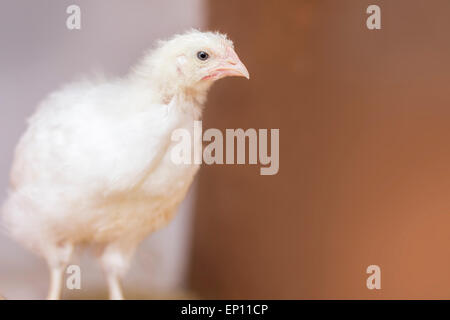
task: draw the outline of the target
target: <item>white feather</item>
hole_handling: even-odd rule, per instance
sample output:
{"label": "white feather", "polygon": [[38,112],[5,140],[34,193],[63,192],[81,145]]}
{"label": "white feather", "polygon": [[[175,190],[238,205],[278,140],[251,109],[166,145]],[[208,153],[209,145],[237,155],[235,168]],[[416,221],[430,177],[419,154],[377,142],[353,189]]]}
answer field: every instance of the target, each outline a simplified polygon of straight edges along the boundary
{"label": "white feather", "polygon": [[[158,48],[145,55],[124,79],[82,81],[68,85],[48,97],[29,120],[27,129],[17,146],[11,174],[11,186],[7,200],[3,207],[3,222],[11,236],[44,257],[49,264],[51,277],[49,299],[58,299],[62,286],[62,274],[69,261],[74,246],[87,244],[97,247],[107,279],[111,298],[118,299],[123,297],[118,280],[127,269],[135,248],[149,233],[162,227],[171,219],[179,203],[183,200],[198,168],[197,164],[175,164],[171,159],[171,149],[180,142],[171,140],[172,132],[179,128],[188,129],[193,137],[194,121],[200,118],[207,92],[214,81],[225,76],[238,75],[249,78],[248,71],[234,52],[232,42],[220,34],[193,30],[159,44]],[[190,141],[188,146],[196,150],[201,141]],[[208,52],[207,59],[203,55],[201,51]]]}
{"label": "white feather", "polygon": [[180,56],[190,56],[194,51],[205,47],[218,54],[232,43],[223,35],[212,33],[202,33],[195,30],[162,43],[159,47],[145,56],[126,78],[113,80],[85,81],[71,84],[52,94],[40,105],[36,113],[29,119],[28,128],[17,146],[11,176],[11,187],[8,198],[3,208],[4,223],[12,236],[48,259],[53,254],[55,246],[68,243],[76,245],[85,243],[105,245],[114,244],[131,251],[148,233],[161,227],[170,220],[174,211],[185,195],[199,165],[175,165],[170,158],[170,151],[174,144],[170,139],[171,131],[176,128],[192,129],[193,121],[199,118],[210,82],[198,83],[202,76],[203,65],[197,63],[194,59],[175,59]]}

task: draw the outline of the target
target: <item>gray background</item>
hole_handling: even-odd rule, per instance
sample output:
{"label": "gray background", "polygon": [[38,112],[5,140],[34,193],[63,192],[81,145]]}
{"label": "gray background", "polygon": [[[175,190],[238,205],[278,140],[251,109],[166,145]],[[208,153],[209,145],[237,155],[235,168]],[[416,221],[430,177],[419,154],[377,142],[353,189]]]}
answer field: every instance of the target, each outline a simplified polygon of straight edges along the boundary
{"label": "gray background", "polygon": [[[163,38],[192,27],[200,27],[204,24],[203,0],[140,1],[98,0],[57,1],[43,0],[36,1],[12,0],[1,0],[0,5],[0,149],[2,153],[0,160],[0,201],[5,198],[14,147],[25,128],[25,120],[35,109],[38,103],[49,93],[63,84],[80,76],[99,71],[115,76],[125,74],[129,68],[156,39]],[[149,288],[158,288],[159,292],[178,290],[184,288],[189,244],[192,192],[181,208],[184,213],[178,215],[173,224],[149,238],[141,248],[125,283],[148,293]],[[45,263],[1,234],[0,239],[0,293],[8,298],[44,298],[47,288],[48,277]],[[83,255],[81,259],[82,275],[82,289],[105,288],[100,270],[92,260]],[[66,9],[71,3],[81,7],[81,30],[67,30],[66,25]]]}

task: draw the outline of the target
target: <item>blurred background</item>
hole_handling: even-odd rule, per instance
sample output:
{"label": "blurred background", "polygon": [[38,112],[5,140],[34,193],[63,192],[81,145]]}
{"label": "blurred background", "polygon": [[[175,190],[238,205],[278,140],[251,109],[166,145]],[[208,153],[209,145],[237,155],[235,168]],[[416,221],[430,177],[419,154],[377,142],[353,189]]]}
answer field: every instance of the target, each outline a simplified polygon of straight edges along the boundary
{"label": "blurred background", "polygon": [[[175,220],[169,227],[151,236],[142,246],[125,283],[125,294],[129,297],[182,297],[260,299],[333,299],[450,298],[450,98],[450,43],[448,39],[450,4],[448,0],[376,0],[218,1],[196,0],[146,1],[48,1],[3,0],[0,5],[0,143],[3,156],[0,160],[0,189],[5,197],[13,149],[25,127],[24,121],[47,94],[62,84],[90,71],[104,70],[113,75],[123,75],[153,41],[194,26],[228,33],[251,75],[251,81],[231,79],[218,82],[211,91],[203,121],[204,128],[280,128],[280,170],[276,176],[259,176],[259,165],[203,166],[191,191]],[[48,277],[45,263],[4,237],[0,237],[0,293],[8,298],[41,298],[45,296]],[[106,298],[106,288],[99,269],[93,260],[83,254],[79,262],[82,268],[82,293],[65,292],[66,297],[88,297],[97,292]],[[65,28],[66,9],[69,4],[79,4],[82,14],[82,30],[70,31]],[[382,30],[368,30],[366,8],[372,4],[380,5]],[[381,290],[368,290],[366,268],[373,264],[381,266]]]}

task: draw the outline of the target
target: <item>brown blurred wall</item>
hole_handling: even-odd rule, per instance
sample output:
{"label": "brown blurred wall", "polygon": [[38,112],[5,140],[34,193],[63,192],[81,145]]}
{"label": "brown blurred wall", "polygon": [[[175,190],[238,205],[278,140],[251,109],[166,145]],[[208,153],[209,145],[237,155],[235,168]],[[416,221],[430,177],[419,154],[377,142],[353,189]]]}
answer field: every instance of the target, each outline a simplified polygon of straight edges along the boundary
{"label": "brown blurred wall", "polygon": [[[280,172],[274,176],[260,176],[258,165],[203,166],[200,174],[191,281],[192,287],[204,297],[228,298],[450,298],[450,18],[450,2],[446,0],[423,1],[415,0],[377,1],[355,0],[333,1],[230,1],[208,1],[210,28],[226,32],[234,40],[237,51],[251,73],[251,80],[233,79],[220,82],[213,88],[204,119],[204,128],[280,128]],[[382,11],[382,30],[370,31],[365,27],[368,4],[378,4]],[[381,266],[381,290],[367,290],[365,269],[372,264]]]}

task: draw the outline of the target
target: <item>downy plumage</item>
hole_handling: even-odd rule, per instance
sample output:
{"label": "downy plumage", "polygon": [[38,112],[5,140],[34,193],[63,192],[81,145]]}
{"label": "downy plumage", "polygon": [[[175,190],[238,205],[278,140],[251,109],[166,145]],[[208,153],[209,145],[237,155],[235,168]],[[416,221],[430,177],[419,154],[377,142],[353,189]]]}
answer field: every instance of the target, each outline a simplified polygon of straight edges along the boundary
{"label": "downy plumage", "polygon": [[114,299],[122,298],[119,280],[127,270],[131,258],[137,246],[149,233],[162,227],[171,219],[178,205],[183,199],[199,166],[194,164],[174,164],[171,160],[170,152],[175,143],[170,138],[175,128],[193,129],[193,121],[200,119],[207,92],[213,82],[226,76],[250,76],[234,51],[232,42],[220,34],[193,30],[160,43],[157,48],[145,55],[126,77],[113,80],[82,81],[68,85],[52,94],[41,103],[37,111],[28,121],[28,127],[17,146],[11,174],[11,186],[3,211],[4,224],[10,235],[46,259],[51,272],[49,299],[59,299],[63,274],[75,245],[92,245],[96,248],[109,285],[110,297]]}

